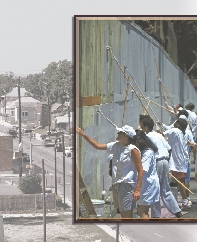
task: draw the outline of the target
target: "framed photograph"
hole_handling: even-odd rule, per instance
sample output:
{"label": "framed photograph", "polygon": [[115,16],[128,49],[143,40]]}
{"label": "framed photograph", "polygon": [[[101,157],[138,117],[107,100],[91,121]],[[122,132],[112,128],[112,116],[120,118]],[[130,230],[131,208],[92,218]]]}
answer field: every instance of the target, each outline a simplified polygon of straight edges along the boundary
{"label": "framed photograph", "polygon": [[176,16],[84,16],[74,16],[74,39],[76,126],[76,149],[74,169],[75,175],[74,192],[75,196],[74,211],[74,223],[89,222],[135,222],[196,222],[197,214],[196,196],[197,186],[194,179],[195,174],[194,170],[196,157],[195,148],[196,131],[197,121],[195,103],[197,103],[197,43],[195,38],[197,26],[197,16],[184,17]]}

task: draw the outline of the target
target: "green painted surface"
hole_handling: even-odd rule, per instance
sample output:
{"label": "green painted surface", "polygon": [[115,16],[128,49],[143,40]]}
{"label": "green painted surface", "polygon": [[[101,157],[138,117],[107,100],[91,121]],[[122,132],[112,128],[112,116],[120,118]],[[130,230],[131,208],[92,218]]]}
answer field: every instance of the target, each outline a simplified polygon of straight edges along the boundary
{"label": "green painted surface", "polygon": [[[101,96],[101,104],[111,103],[114,102],[114,83],[117,79],[117,76],[114,76],[114,67],[116,64],[112,57],[111,53],[106,48],[106,46],[111,46],[113,51],[117,53],[121,53],[121,44],[123,40],[125,30],[124,26],[120,21],[104,20],[100,21],[88,20],[82,20],[80,23],[80,36],[79,41],[80,45],[79,62],[80,68],[79,79],[79,94],[81,97],[96,96]],[[101,165],[99,158],[96,164],[92,165],[92,183],[87,188],[91,198],[101,198],[101,186],[102,182]],[[81,127],[86,133],[86,129],[94,124],[94,118],[95,116],[94,107],[90,106],[80,107],[80,121]],[[80,139],[80,152],[79,156],[80,160],[80,169],[83,177],[86,172],[84,170],[86,159],[86,141]],[[122,75],[119,71],[118,76]],[[97,133],[101,133],[99,129]]]}

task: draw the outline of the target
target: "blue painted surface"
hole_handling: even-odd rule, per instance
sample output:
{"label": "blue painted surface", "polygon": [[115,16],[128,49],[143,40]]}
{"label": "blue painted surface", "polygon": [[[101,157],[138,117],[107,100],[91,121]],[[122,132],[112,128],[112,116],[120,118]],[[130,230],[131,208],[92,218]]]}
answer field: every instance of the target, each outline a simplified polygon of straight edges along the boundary
{"label": "blue painted surface", "polygon": [[[126,75],[129,75],[128,70],[136,81],[144,95],[160,105],[164,105],[161,84],[158,78],[158,72],[155,61],[156,58],[162,81],[173,100],[174,104],[180,103],[184,106],[189,102],[197,103],[197,97],[196,92],[188,77],[170,60],[168,55],[160,45],[146,33],[134,24],[129,24],[125,21],[81,21],[80,44],[80,59],[79,63],[80,67],[80,96],[94,96],[101,95],[102,104],[94,107],[79,107],[80,116],[79,123],[86,133],[101,143],[107,143],[116,140],[116,129],[100,114],[94,112],[99,109],[114,123],[120,128],[122,125],[122,120],[124,109],[124,104],[127,82],[109,51],[106,51],[106,46],[111,46],[114,54],[123,69],[127,65]],[[86,184],[91,198],[101,199],[101,193],[104,187],[107,191],[111,185],[111,181],[108,172],[108,164],[106,161],[108,156],[106,151],[97,151],[84,141],[82,150],[86,153],[82,155],[79,150],[77,155],[80,160],[82,175]],[[124,123],[137,128],[139,114],[143,113],[142,105],[134,93],[131,92],[130,86]],[[151,104],[152,109],[159,120],[168,124],[169,116],[167,111],[154,104]],[[139,95],[139,91],[131,78],[131,84]],[[157,120],[149,109],[148,110],[155,121]],[[148,105],[143,101],[145,107]],[[169,104],[171,104],[170,100],[168,99]]]}

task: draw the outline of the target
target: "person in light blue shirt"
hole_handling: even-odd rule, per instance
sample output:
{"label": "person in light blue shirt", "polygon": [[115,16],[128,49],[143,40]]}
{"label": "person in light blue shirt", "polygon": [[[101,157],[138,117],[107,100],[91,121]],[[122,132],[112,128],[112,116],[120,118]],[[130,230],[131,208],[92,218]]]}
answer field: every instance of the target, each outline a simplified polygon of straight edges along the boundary
{"label": "person in light blue shirt", "polygon": [[115,207],[119,208],[120,214],[122,218],[133,218],[133,209],[136,208],[136,202],[140,197],[140,192],[143,176],[143,172],[142,163],[139,150],[134,144],[134,137],[136,134],[135,130],[131,126],[126,125],[121,128],[117,128],[118,134],[115,142],[111,142],[107,144],[102,144],[93,139],[86,134],[81,129],[77,127],[78,134],[82,136],[87,142],[95,148],[99,150],[107,150],[108,153],[113,155],[112,162],[112,186],[114,202]]}
{"label": "person in light blue shirt", "polygon": [[[185,133],[186,139],[190,141],[190,142],[194,142],[194,136],[195,136],[192,128],[192,122],[190,119],[189,122],[185,131]],[[190,183],[190,175],[191,171],[190,164],[190,158],[189,161],[187,165],[187,171],[185,179],[185,184],[189,189]],[[189,110],[185,110],[183,109],[179,111],[178,116],[178,117],[183,119],[187,121],[188,121],[189,114]],[[168,126],[164,124],[162,124],[162,127],[166,130],[168,130],[174,128],[175,121],[172,125]],[[186,190],[187,197],[188,201],[188,207],[190,206],[191,208],[192,204],[191,199],[190,199],[188,190]],[[188,144],[187,147],[189,157],[192,150],[192,149]],[[191,113],[193,113],[192,111]],[[174,179],[173,180],[174,182]]]}
{"label": "person in light blue shirt", "polygon": [[157,152],[157,148],[142,130],[136,130],[136,134],[135,138],[136,142],[136,146],[138,147],[141,152],[142,164],[144,173],[141,191],[140,195],[140,199],[137,201],[138,209],[138,214],[139,214],[141,218],[145,218],[145,219],[149,218],[149,214],[148,214],[150,206],[159,201],[160,188],[159,185],[159,180],[156,169],[155,152]]}
{"label": "person in light blue shirt", "polygon": [[[169,145],[171,146],[172,150],[171,156],[169,164],[170,170],[172,171],[172,175],[185,185],[185,178],[187,171],[189,159],[189,156],[187,148],[187,139],[185,131],[187,127],[187,121],[181,118],[179,118],[175,123],[173,128],[168,130],[163,133],[164,135],[168,140]],[[181,194],[183,200],[182,202],[182,206],[186,208],[191,207],[188,203],[188,201],[185,188],[179,184],[178,183],[178,187]]]}
{"label": "person in light blue shirt", "polygon": [[[169,163],[168,165],[169,155],[171,149],[170,145],[167,142],[162,135],[154,131],[153,132],[154,123],[153,119],[149,116],[141,116],[140,122],[140,126],[141,128],[147,135],[156,146],[158,150],[156,154],[156,167],[160,185],[160,196],[164,204],[169,211],[177,217],[177,218],[182,217],[181,209],[180,209],[176,200],[170,189],[168,178],[169,176]],[[157,218],[161,217],[161,208],[160,201],[158,201],[151,206],[151,216],[155,218]]]}

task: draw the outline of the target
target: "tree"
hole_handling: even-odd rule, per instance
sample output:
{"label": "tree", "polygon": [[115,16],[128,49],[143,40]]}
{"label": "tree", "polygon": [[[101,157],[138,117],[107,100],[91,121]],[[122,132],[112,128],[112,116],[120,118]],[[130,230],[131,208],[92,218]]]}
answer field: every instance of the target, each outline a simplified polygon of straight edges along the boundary
{"label": "tree", "polygon": [[[174,20],[170,22],[172,22],[175,34],[177,39],[178,53],[178,64],[179,66],[182,70],[187,72],[193,64],[197,62],[197,21],[178,20]],[[195,67],[190,74],[194,73],[197,74],[197,70]]]}
{"label": "tree", "polygon": [[69,99],[73,99],[73,66],[71,62],[71,61],[64,60],[62,61],[57,62],[59,63],[54,62],[50,63],[43,71],[43,73],[36,74],[32,75],[28,75],[25,79],[21,80],[21,86],[25,88],[29,93],[31,93],[34,98],[38,98],[39,100],[42,96],[42,101],[48,101],[48,97],[49,99],[49,103],[52,104],[58,102],[62,104]]}
{"label": "tree", "polygon": [[[167,26],[169,26],[165,23],[169,23],[169,24],[172,28],[175,34],[177,42],[178,61],[178,65],[183,71],[187,73],[190,68],[192,67],[191,71],[187,74],[197,76],[197,25],[197,21],[191,20],[193,21],[187,20],[175,20],[167,21],[167,20],[162,22],[164,22],[164,35],[166,34]],[[155,35],[156,31],[158,30],[153,28],[153,27],[158,20],[136,20],[138,21],[133,21],[138,25],[146,32],[158,41],[158,40]],[[164,45],[165,50],[167,51],[167,50]]]}
{"label": "tree", "polygon": [[29,174],[31,175],[27,175],[20,180],[19,183],[18,188],[25,194],[31,194],[40,193],[42,192],[42,188],[41,184],[42,178],[39,174]]}
{"label": "tree", "polygon": [[15,87],[17,83],[16,80],[13,79],[14,74],[12,72],[8,72],[10,73],[2,74],[0,76],[0,96],[1,96],[10,91],[14,88],[12,87]]}

